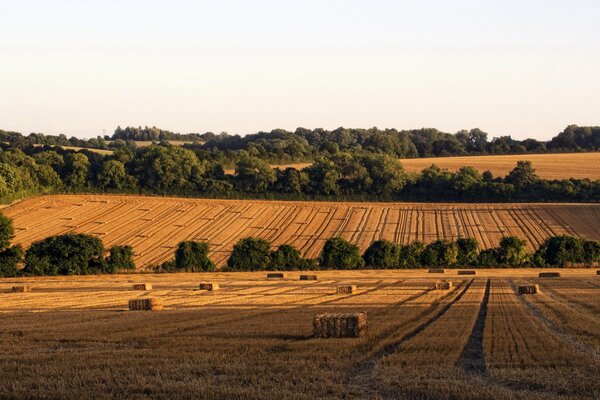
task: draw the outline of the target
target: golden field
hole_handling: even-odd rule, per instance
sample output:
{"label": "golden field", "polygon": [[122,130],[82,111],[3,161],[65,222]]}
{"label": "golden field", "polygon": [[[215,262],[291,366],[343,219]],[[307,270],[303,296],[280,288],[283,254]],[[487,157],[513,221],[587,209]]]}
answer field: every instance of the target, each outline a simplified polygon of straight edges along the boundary
{"label": "golden field", "polygon": [[[418,172],[434,164],[444,169],[455,171],[464,166],[471,166],[482,172],[490,170],[495,177],[504,177],[515,167],[518,161],[530,160],[539,176],[546,179],[567,179],[572,178],[596,180],[600,179],[600,152],[585,153],[541,154],[472,156],[399,159],[406,171],[413,172]],[[310,165],[310,163],[297,163],[293,164],[272,165],[281,169],[289,168],[302,169]],[[228,169],[224,171],[229,174],[234,174],[234,169]]]}
{"label": "golden field", "polygon": [[275,246],[291,244],[297,247],[305,257],[317,258],[327,238],[341,236],[356,244],[364,251],[374,240],[385,239],[404,244],[417,240],[428,242],[444,238],[475,237],[484,248],[497,246],[502,236],[513,235],[526,239],[530,249],[538,246],[546,237],[562,234],[570,234],[600,241],[600,204],[491,204],[299,202],[193,199],[106,195],[49,195],[20,201],[3,209],[3,213],[14,220],[16,235],[14,242],[26,246],[45,237],[72,231],[94,235],[102,239],[106,246],[127,244],[133,246],[137,265],[142,268],[171,259],[179,242],[186,240],[207,241],[210,245],[211,257],[218,266],[224,265],[234,244],[241,238],[252,236],[265,238]]}
{"label": "golden field", "polygon": [[[540,279],[536,270],[479,270],[477,276],[466,278],[449,269],[442,277],[455,283],[450,291],[431,290],[440,277],[421,270],[387,271],[317,271],[318,281],[298,281],[298,273],[290,273],[282,280],[265,279],[265,273],[141,274],[123,275],[0,279],[0,398],[101,398],[306,399],[326,398],[337,399],[421,398],[436,399],[596,399],[600,394],[598,375],[600,344],[600,277],[590,270],[561,270],[562,278]],[[317,339],[312,336],[312,318],[320,312],[368,312],[367,335],[356,339]],[[127,311],[127,300],[148,297],[162,300],[164,311]],[[540,284],[540,294],[516,296],[516,286],[524,283]],[[221,290],[212,293],[197,290],[199,281],[219,282]],[[337,284],[355,284],[358,290],[352,295],[335,295]],[[31,284],[31,293],[10,293],[11,286]],[[132,291],[133,283],[150,282],[154,290]]]}

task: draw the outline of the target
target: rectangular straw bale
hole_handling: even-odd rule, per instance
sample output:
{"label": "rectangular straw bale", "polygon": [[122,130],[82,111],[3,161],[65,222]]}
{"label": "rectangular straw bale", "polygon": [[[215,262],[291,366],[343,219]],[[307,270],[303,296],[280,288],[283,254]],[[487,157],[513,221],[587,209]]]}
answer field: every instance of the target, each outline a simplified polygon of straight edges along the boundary
{"label": "rectangular straw bale", "polygon": [[320,338],[355,338],[364,336],[367,325],[367,312],[360,312],[358,313],[331,313],[319,314],[314,317],[313,324],[313,332],[315,337]]}
{"label": "rectangular straw bale", "polygon": [[597,270],[596,273],[596,275],[600,275],[600,270]]}
{"label": "rectangular straw bale", "polygon": [[152,284],[150,283],[138,283],[133,285],[133,290],[152,290]]}
{"label": "rectangular straw bale", "polygon": [[440,282],[436,282],[435,287],[436,290],[450,290],[452,287],[453,286],[452,282],[448,281],[438,281]]}
{"label": "rectangular straw bale", "polygon": [[441,274],[445,273],[445,270],[443,269],[430,269],[429,268],[428,273],[441,273]]}
{"label": "rectangular straw bale", "polygon": [[459,270],[458,273],[458,275],[476,275],[477,273],[477,271],[473,270]]}
{"label": "rectangular straw bale", "polygon": [[311,274],[302,274],[304,275],[300,275],[299,280],[317,280],[317,275]]}
{"label": "rectangular straw bale", "polygon": [[219,290],[219,283],[213,282],[201,282],[199,285],[199,289],[201,290],[212,291]]}
{"label": "rectangular straw bale", "polygon": [[524,285],[518,286],[518,293],[519,295],[526,294],[535,294],[539,292],[539,287],[536,283],[531,285]]}
{"label": "rectangular straw bale", "polygon": [[133,299],[129,300],[129,310],[141,310],[156,311],[163,310],[163,306],[161,302],[157,299],[153,298],[140,298],[138,299]]}
{"label": "rectangular straw bale", "polygon": [[267,278],[269,278],[282,279],[286,277],[286,274],[282,272],[275,272],[271,273],[267,273]]}
{"label": "rectangular straw bale", "polygon": [[337,294],[351,294],[355,292],[356,292],[357,288],[356,285],[339,285],[341,286],[337,286],[336,291]]}
{"label": "rectangular straw bale", "polygon": [[562,275],[558,272],[540,272],[539,275],[540,278],[548,278],[559,277]]}
{"label": "rectangular straw bale", "polygon": [[12,292],[18,292],[20,293],[31,292],[31,286],[27,285],[22,285],[20,286],[13,286],[11,289]]}

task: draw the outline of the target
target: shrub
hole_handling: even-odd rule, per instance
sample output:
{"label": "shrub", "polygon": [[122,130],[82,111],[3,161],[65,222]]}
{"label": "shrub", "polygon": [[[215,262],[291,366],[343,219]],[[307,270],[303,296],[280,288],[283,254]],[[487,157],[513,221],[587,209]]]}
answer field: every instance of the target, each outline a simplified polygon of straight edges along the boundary
{"label": "shrub", "polygon": [[281,245],[277,250],[271,253],[270,258],[270,269],[275,270],[299,270],[312,269],[316,266],[312,260],[302,258],[300,253],[297,249],[290,245]]}
{"label": "shrub", "polygon": [[421,241],[415,241],[407,245],[401,247],[400,250],[399,263],[402,268],[417,268],[423,265],[421,260],[422,256],[425,246]]}
{"label": "shrub", "polygon": [[175,254],[175,267],[180,270],[184,270],[190,272],[198,272],[213,271],[215,267],[214,263],[208,258],[209,246],[207,242],[184,241],[179,244]]}
{"label": "shrub", "polygon": [[366,267],[371,268],[390,269],[399,268],[400,262],[400,246],[391,242],[383,240],[379,240],[372,243],[366,251],[363,257]]}
{"label": "shrub", "polygon": [[596,241],[586,240],[583,243],[583,261],[587,263],[595,263],[600,262],[600,242]]}
{"label": "shrub", "polygon": [[500,246],[498,250],[498,259],[499,263],[509,266],[518,266],[522,265],[528,261],[529,256],[526,250],[526,241],[514,236],[510,236],[508,237],[503,237],[500,242]]}
{"label": "shrub", "polygon": [[479,248],[479,244],[475,238],[459,238],[456,242],[458,249],[457,263],[460,265],[476,265],[477,263],[480,249]]}
{"label": "shrub", "polygon": [[114,273],[120,270],[135,270],[136,268],[135,263],[133,259],[133,248],[127,245],[125,246],[114,246],[109,249],[109,255],[106,261],[106,272],[110,272]]}
{"label": "shrub", "polygon": [[458,255],[458,247],[456,243],[445,240],[438,240],[428,245],[423,252],[421,257],[423,265],[428,267],[443,266],[451,266],[456,264]]}
{"label": "shrub", "polygon": [[232,270],[249,271],[260,270],[264,270],[268,268],[270,264],[270,256],[269,252],[270,248],[270,243],[263,239],[250,237],[241,239],[234,245],[233,250],[227,262],[227,267]]}
{"label": "shrub", "polygon": [[534,260],[537,265],[548,265],[564,267],[568,263],[580,263],[584,261],[584,241],[578,238],[566,235],[561,235],[548,238],[537,250],[534,255]]}
{"label": "shrub", "polygon": [[18,273],[18,264],[22,262],[24,253],[23,249],[20,245],[16,245],[0,252],[0,277],[15,277]]}
{"label": "shrub", "polygon": [[8,249],[14,236],[14,229],[12,220],[0,213],[0,251]]}
{"label": "shrub", "polygon": [[497,267],[499,263],[498,254],[498,250],[494,248],[489,249],[485,249],[480,252],[478,258],[477,265],[481,267]]}
{"label": "shrub", "polygon": [[359,269],[364,267],[364,261],[360,254],[359,249],[356,245],[350,243],[342,238],[331,238],[326,241],[319,260],[320,267],[327,269]]}
{"label": "shrub", "polygon": [[25,255],[25,264],[24,273],[34,275],[63,275],[86,274],[104,272],[104,264],[103,255],[104,249],[101,240],[95,237],[83,234],[68,233],[70,234],[49,237],[43,240],[33,243],[27,251]]}

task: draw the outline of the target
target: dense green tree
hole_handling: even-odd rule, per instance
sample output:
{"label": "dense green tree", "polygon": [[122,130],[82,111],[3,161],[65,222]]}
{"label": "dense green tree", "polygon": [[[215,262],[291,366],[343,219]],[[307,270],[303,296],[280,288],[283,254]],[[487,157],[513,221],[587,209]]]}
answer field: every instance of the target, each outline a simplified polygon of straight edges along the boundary
{"label": "dense green tree", "polygon": [[522,188],[531,186],[535,184],[540,180],[536,173],[532,165],[531,161],[518,161],[516,167],[508,174],[506,178],[506,182],[514,185],[518,188]]}
{"label": "dense green tree", "polygon": [[422,254],[421,258],[423,265],[428,267],[443,266],[452,266],[456,264],[459,250],[456,243],[445,240],[438,240],[428,244]]}
{"label": "dense green tree", "polygon": [[0,251],[8,249],[14,236],[14,228],[12,220],[4,215],[5,214],[0,213]]}
{"label": "dense green tree", "polygon": [[227,266],[229,270],[245,271],[264,270],[268,268],[271,262],[270,253],[270,244],[267,240],[250,237],[241,239],[234,245],[232,252],[227,262]]}
{"label": "dense green tree", "polygon": [[375,241],[368,247],[363,256],[366,268],[387,269],[400,268],[400,246],[391,242],[382,240]]}
{"label": "dense green tree", "polygon": [[245,156],[236,164],[236,171],[235,184],[238,189],[244,192],[259,193],[265,192],[276,179],[275,173],[268,163],[256,157],[249,156]]}
{"label": "dense green tree", "polygon": [[500,245],[498,249],[498,262],[507,266],[518,266],[522,265],[528,261],[529,256],[526,250],[526,241],[517,237],[511,236],[507,237],[503,237],[500,242]]}
{"label": "dense green tree", "polygon": [[304,259],[298,250],[292,246],[283,244],[277,250],[272,252],[270,256],[271,260],[270,265],[270,269],[277,270],[301,270],[314,268],[315,266],[312,260]]}
{"label": "dense green tree", "polygon": [[18,268],[19,264],[23,262],[24,249],[20,245],[16,245],[9,248],[0,251],[0,277],[12,277],[16,276],[19,272]]}
{"label": "dense green tree", "polygon": [[87,156],[82,153],[69,153],[65,158],[65,176],[64,181],[71,189],[82,189],[88,185],[88,181],[90,162]]}
{"label": "dense green tree", "polygon": [[338,238],[331,238],[327,240],[321,253],[319,260],[320,267],[324,269],[360,269],[364,267],[364,261],[360,254],[359,248],[355,245],[342,238],[336,237]]}
{"label": "dense green tree", "polygon": [[322,195],[336,195],[339,191],[339,187],[337,183],[340,177],[340,174],[333,161],[325,158],[318,158],[312,165],[304,169],[308,175],[309,181],[309,189],[310,193]]}
{"label": "dense green tree", "polygon": [[25,264],[24,273],[34,275],[65,275],[86,274],[104,272],[104,264],[103,255],[104,249],[101,240],[95,237],[83,234],[71,233],[57,236],[52,236],[32,244],[25,254]]}
{"label": "dense green tree", "polygon": [[134,255],[132,246],[127,245],[114,245],[109,250],[109,254],[106,260],[106,265],[105,272],[116,272],[122,270],[135,270],[136,268],[134,260]]}
{"label": "dense green tree", "polygon": [[493,268],[498,266],[500,262],[499,260],[498,249],[493,248],[482,250],[479,254],[477,264],[478,267],[482,267]]}
{"label": "dense green tree", "polygon": [[422,256],[425,249],[425,244],[419,241],[415,241],[401,247],[399,259],[400,261],[400,266],[403,268],[417,268],[423,265],[422,262]]}
{"label": "dense green tree", "polygon": [[125,168],[125,165],[120,161],[112,159],[104,162],[101,167],[97,177],[100,187],[106,189],[115,189],[119,190],[133,186],[132,184],[133,178],[128,175]]}
{"label": "dense green tree", "polygon": [[479,244],[475,238],[459,238],[456,242],[458,249],[457,263],[460,265],[476,265],[478,260],[480,248],[479,249]]}
{"label": "dense green tree", "polygon": [[584,241],[576,237],[565,235],[561,235],[548,238],[548,239],[543,242],[534,255],[534,260],[538,263],[542,262],[545,265],[558,266],[563,267],[568,263],[580,263],[584,261]]}
{"label": "dense green tree", "polygon": [[213,271],[215,267],[214,263],[208,258],[209,250],[209,246],[207,242],[185,241],[179,244],[175,254],[175,265],[177,269],[192,272],[202,272]]}
{"label": "dense green tree", "polygon": [[134,169],[135,173],[139,178],[139,182],[142,187],[158,191],[159,192],[172,191],[176,192],[194,190],[201,182],[204,171],[204,165],[200,163],[194,152],[177,146],[165,145],[152,146],[138,150]]}

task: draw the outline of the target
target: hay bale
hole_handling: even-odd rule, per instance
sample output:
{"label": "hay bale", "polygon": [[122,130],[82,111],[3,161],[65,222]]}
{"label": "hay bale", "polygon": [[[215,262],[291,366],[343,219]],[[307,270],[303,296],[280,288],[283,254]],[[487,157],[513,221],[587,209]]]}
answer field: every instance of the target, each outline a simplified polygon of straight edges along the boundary
{"label": "hay bale", "polygon": [[317,280],[317,275],[311,274],[302,274],[304,275],[300,275],[299,280]]}
{"label": "hay bale", "polygon": [[271,273],[267,273],[267,278],[270,279],[282,279],[286,277],[286,274],[282,272],[275,272]]}
{"label": "hay bale", "polygon": [[532,285],[524,285],[518,286],[518,293],[519,295],[528,294],[535,294],[539,292],[539,287],[536,283]]}
{"label": "hay bale", "polygon": [[430,269],[429,268],[428,273],[441,273],[441,274],[445,273],[445,270],[443,269]]}
{"label": "hay bale", "polygon": [[20,293],[31,292],[31,286],[27,285],[21,285],[19,286],[13,286],[11,289],[12,292],[16,292]]}
{"label": "hay bale", "polygon": [[477,273],[477,271],[473,270],[459,270],[458,273],[458,275],[476,275]]}
{"label": "hay bale", "polygon": [[597,270],[596,273],[596,275],[600,275],[600,270]]}
{"label": "hay bale", "polygon": [[331,313],[319,314],[314,317],[313,324],[313,332],[315,337],[320,338],[355,338],[364,336],[367,325],[367,312],[360,312],[358,313],[347,313],[333,314]]}
{"label": "hay bale", "polygon": [[538,276],[541,278],[552,278],[559,277],[562,275],[558,272],[540,272]]}
{"label": "hay bale", "polygon": [[199,285],[199,289],[201,290],[212,291],[219,290],[219,284],[215,282],[201,282]]}
{"label": "hay bale", "polygon": [[336,291],[337,294],[351,294],[355,292],[356,292],[357,288],[356,285],[339,285],[341,286],[337,286]]}
{"label": "hay bale", "polygon": [[449,290],[451,289],[453,285],[452,282],[448,281],[437,281],[435,285],[435,290]]}
{"label": "hay bale", "polygon": [[133,290],[144,290],[142,291],[148,290],[152,290],[152,288],[153,288],[151,283],[138,283],[133,285]]}
{"label": "hay bale", "polygon": [[157,299],[153,298],[140,298],[138,299],[133,299],[129,300],[128,304],[129,306],[129,310],[139,310],[156,311],[163,310],[163,306],[161,302]]}

